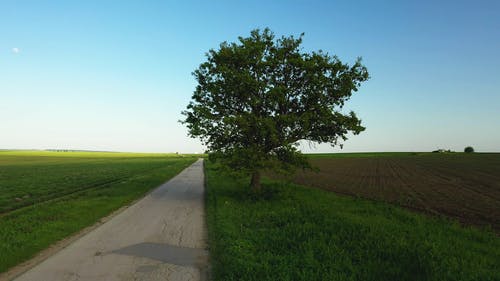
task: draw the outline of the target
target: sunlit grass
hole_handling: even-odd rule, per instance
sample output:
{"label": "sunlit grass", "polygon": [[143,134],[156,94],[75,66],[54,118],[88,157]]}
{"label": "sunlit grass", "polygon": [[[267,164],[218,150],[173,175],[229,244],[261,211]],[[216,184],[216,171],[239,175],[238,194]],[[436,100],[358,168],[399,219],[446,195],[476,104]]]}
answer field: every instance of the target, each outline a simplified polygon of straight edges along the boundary
{"label": "sunlit grass", "polygon": [[500,280],[498,265],[500,258],[500,239],[493,233],[474,228],[466,228],[447,220],[420,215],[389,204],[344,196],[321,190],[296,185],[271,182],[264,182],[264,193],[257,197],[248,191],[248,179],[235,180],[218,173],[208,164],[207,172],[208,178],[207,217],[214,280],[308,280]]}

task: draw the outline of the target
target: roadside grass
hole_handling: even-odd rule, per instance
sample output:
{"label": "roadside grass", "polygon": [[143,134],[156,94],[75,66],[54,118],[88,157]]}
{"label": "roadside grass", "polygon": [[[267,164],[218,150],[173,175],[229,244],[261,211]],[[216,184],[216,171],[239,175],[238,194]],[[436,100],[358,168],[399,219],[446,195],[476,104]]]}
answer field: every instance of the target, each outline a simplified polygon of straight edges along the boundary
{"label": "roadside grass", "polygon": [[[35,183],[37,177],[50,183],[61,183],[60,178],[73,172],[74,178],[71,185],[66,185],[67,189],[74,190],[79,184],[91,182],[93,173],[97,179],[101,175],[102,184],[65,194],[65,189],[52,188],[50,184],[42,185],[54,197],[47,201],[32,204],[0,214],[0,272],[4,272],[10,268],[32,257],[37,253],[54,243],[77,232],[82,229],[93,224],[103,217],[142,196],[147,192],[163,183],[177,174],[195,161],[196,157],[148,156],[127,155],[128,160],[124,159],[114,162],[99,163],[99,155],[95,154],[93,159],[89,162],[84,159],[75,159],[76,162],[65,162],[52,165],[53,170],[47,169],[47,164],[25,164],[31,168],[22,171],[27,172],[38,167],[45,172],[29,174],[29,182]],[[3,192],[5,182],[10,183],[10,190],[16,190],[16,181],[1,181],[5,173],[0,173],[0,187]],[[18,189],[33,191],[37,186],[21,185],[27,182],[20,180],[17,184]],[[116,173],[99,174],[99,170],[113,169],[113,165]],[[0,166],[0,172],[5,169],[13,165]],[[85,175],[79,178],[78,170]],[[116,180],[108,181],[106,176]],[[118,173],[121,177],[115,178]]]}
{"label": "roadside grass", "polygon": [[449,220],[425,216],[385,203],[338,195],[325,191],[301,186],[270,181],[265,181],[263,194],[256,196],[247,191],[248,179],[233,179],[218,173],[210,163],[206,163],[207,179],[207,215],[213,280],[421,280],[500,280],[498,266],[500,259],[500,239],[492,232],[471,227],[465,228]]}

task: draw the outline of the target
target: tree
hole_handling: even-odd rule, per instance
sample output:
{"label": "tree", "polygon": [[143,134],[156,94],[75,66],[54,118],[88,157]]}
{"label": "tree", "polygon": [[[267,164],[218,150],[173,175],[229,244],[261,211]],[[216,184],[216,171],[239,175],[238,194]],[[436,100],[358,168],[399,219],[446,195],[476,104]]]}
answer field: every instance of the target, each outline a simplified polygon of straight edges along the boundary
{"label": "tree", "polygon": [[467,146],[466,148],[465,146],[464,152],[467,153],[473,153],[474,151],[473,147],[469,146]]}
{"label": "tree", "polygon": [[274,34],[267,28],[263,30],[253,30],[248,38],[239,37],[237,43],[221,43],[218,50],[211,49],[206,55],[207,61],[201,64],[193,73],[198,83],[190,102],[183,114],[186,118],[180,122],[187,125],[189,136],[200,138],[209,151],[209,158],[231,169],[251,175],[251,187],[257,191],[261,186],[261,170],[270,169],[282,172],[289,172],[298,167],[306,168],[310,165],[297,148],[298,142],[302,140],[318,143],[329,143],[333,146],[342,144],[347,138],[348,133],[358,134],[365,129],[354,112],[345,113],[341,111],[345,103],[358,88],[362,82],[369,78],[366,67],[362,65],[359,57],[352,66],[343,63],[336,57],[320,51],[308,53],[302,52],[300,46],[302,42],[303,34],[298,38],[291,36],[276,39]]}

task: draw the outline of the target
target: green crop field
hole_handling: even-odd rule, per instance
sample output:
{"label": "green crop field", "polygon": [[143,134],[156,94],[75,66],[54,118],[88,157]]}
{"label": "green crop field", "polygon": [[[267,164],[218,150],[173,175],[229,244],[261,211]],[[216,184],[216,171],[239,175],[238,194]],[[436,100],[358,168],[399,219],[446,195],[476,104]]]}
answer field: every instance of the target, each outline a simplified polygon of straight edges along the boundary
{"label": "green crop field", "polygon": [[500,280],[498,266],[500,259],[500,239],[494,232],[474,227],[466,227],[448,219],[420,214],[388,203],[337,194],[332,192],[289,183],[282,183],[266,180],[262,196],[256,196],[248,191],[248,179],[232,179],[215,170],[213,164],[207,163],[207,221],[214,280],[364,280]]}
{"label": "green crop field", "polygon": [[193,155],[116,153],[84,152],[9,151],[0,151],[0,272],[4,272],[9,268],[27,259],[55,242],[76,232],[85,227],[93,224],[101,218],[138,198],[175,175],[195,161],[197,157]]}

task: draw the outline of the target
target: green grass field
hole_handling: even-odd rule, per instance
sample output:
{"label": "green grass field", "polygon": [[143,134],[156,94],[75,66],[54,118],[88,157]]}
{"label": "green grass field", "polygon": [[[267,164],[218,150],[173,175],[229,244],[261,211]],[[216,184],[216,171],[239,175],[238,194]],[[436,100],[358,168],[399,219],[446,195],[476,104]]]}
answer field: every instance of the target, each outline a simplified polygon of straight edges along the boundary
{"label": "green grass field", "polygon": [[500,257],[500,239],[493,232],[471,227],[465,228],[454,222],[440,218],[431,217],[416,213],[382,202],[338,195],[332,192],[295,185],[266,181],[264,185],[265,190],[262,197],[257,197],[248,192],[248,179],[231,179],[219,173],[207,162],[207,220],[214,280],[409,280],[500,280],[498,268]]}
{"label": "green grass field", "polygon": [[0,272],[28,259],[41,250],[87,226],[91,225],[103,217],[138,198],[177,174],[196,160],[195,156],[187,156],[154,154],[75,152],[13,151],[0,151]]}

